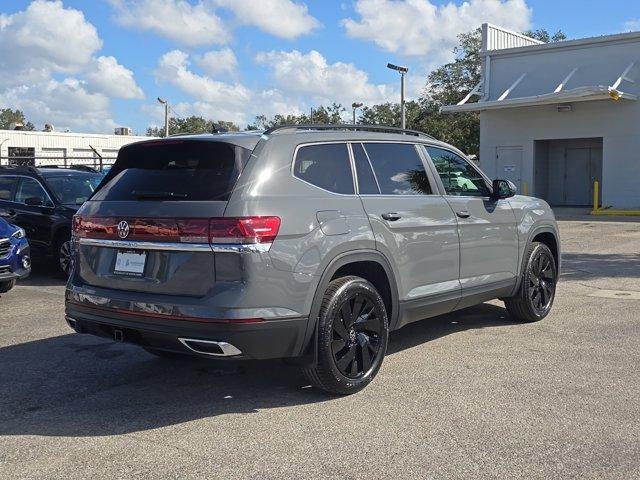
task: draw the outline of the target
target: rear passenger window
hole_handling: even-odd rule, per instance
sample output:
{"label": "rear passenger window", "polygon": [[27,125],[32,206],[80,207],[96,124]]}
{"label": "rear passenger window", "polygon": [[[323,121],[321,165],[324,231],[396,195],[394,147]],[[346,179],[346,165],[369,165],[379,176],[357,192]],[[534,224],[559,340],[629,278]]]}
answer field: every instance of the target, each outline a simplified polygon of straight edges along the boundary
{"label": "rear passenger window", "polygon": [[11,201],[13,200],[14,191],[17,184],[18,177],[0,176],[0,200]]}
{"label": "rear passenger window", "polygon": [[304,181],[331,192],[343,194],[354,194],[353,178],[347,144],[319,144],[299,147],[294,164],[294,175]]}
{"label": "rear passenger window", "polygon": [[432,189],[421,159],[414,145],[410,144],[380,143],[366,143],[364,146],[372,166],[382,194],[393,195],[411,195],[432,194]]}
{"label": "rear passenger window", "polygon": [[380,192],[369,161],[361,144],[357,143],[352,145],[354,157],[357,176],[359,192],[361,194],[379,194]]}

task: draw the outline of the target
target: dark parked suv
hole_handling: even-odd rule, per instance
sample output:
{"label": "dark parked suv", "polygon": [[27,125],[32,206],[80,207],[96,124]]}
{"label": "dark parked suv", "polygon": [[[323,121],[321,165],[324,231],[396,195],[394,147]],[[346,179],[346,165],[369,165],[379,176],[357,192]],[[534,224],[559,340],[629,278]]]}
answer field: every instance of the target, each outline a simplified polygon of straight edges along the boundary
{"label": "dark parked suv", "polygon": [[81,205],[93,192],[104,176],[89,167],[51,168],[0,166],[0,216],[10,223],[17,225],[25,230],[31,246],[33,257],[53,257],[56,269],[64,277],[68,276],[71,266],[70,247],[71,225],[72,217]]}
{"label": "dark parked suv", "polygon": [[378,372],[387,348],[388,332],[408,323],[499,298],[503,299],[512,317],[525,322],[543,319],[551,310],[559,268],[559,237],[553,213],[543,200],[515,195],[515,186],[504,180],[491,181],[457,149],[418,132],[387,128],[312,125],[279,127],[264,132],[186,136],[140,142],[123,147],[113,168],[73,220],[74,267],[66,291],[66,320],[78,332],[103,336],[140,345],[151,353],[166,357],[187,354],[220,358],[285,358],[302,366],[312,384],[330,392],[348,395],[364,387]]}

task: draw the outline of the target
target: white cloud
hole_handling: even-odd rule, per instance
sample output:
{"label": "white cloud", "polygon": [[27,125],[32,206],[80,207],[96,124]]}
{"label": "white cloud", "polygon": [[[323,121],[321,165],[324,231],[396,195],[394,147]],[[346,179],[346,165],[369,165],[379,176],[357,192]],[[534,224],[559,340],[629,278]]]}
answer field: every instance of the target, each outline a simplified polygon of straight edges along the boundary
{"label": "white cloud", "polygon": [[286,91],[311,96],[316,102],[325,104],[335,102],[349,105],[354,101],[360,101],[366,104],[389,101],[395,98],[395,88],[382,84],[373,84],[369,81],[367,73],[357,68],[353,64],[340,62],[330,64],[323,55],[314,50],[304,54],[296,50],[287,52],[281,51],[262,52],[258,54],[256,58],[258,62],[265,65],[272,70],[273,77],[279,87]]}
{"label": "white cloud", "polygon": [[25,111],[28,119],[38,126],[53,122],[57,129],[70,129],[83,132],[90,131],[109,132],[117,125],[112,118],[109,109],[109,99],[102,93],[89,93],[81,82],[73,78],[68,78],[60,82],[52,79],[44,83],[36,85],[23,85],[10,88],[0,93],[0,104],[6,105]]}
{"label": "white cloud", "polygon": [[46,77],[46,71],[69,73],[77,71],[89,62],[93,54],[102,47],[102,43],[94,26],[85,20],[84,15],[78,10],[64,8],[61,1],[34,0],[25,10],[9,15],[0,15],[0,85],[15,85],[30,79],[41,79]]}
{"label": "white cloud", "polygon": [[122,25],[143,30],[149,30],[179,43],[191,46],[228,43],[231,35],[224,22],[216,13],[214,8],[200,1],[194,5],[184,0],[109,0],[116,12],[116,19]]}
{"label": "white cloud", "polygon": [[93,61],[92,68],[86,75],[87,86],[93,91],[105,93],[113,97],[125,99],[140,99],[145,97],[140,87],[135,82],[132,71],[121,65],[117,61],[113,56],[102,56],[97,58]]}
{"label": "white cloud", "polygon": [[632,31],[640,31],[640,18],[636,18],[638,19],[632,19],[625,22],[623,26],[623,31],[627,32]]}
{"label": "white cloud", "polygon": [[272,35],[290,40],[309,33],[321,26],[320,22],[308,13],[308,9],[306,5],[288,0],[261,0],[258,6],[256,0],[215,0],[215,3],[231,10],[236,16],[237,21],[243,24],[255,26]]}
{"label": "white cloud", "polygon": [[[23,110],[27,118],[38,126],[52,122],[59,130],[68,128],[78,131],[110,131],[116,124],[110,111],[110,97],[131,98],[142,98],[142,92],[135,82],[131,71],[120,65],[114,57],[95,56],[103,45],[94,26],[86,20],[81,10],[64,7],[61,1],[34,0],[23,10],[9,15],[0,13],[0,106]],[[61,74],[67,77],[63,80],[58,80]]]}
{"label": "white cloud", "polygon": [[228,74],[232,76],[237,76],[238,62],[234,52],[228,48],[224,48],[216,51],[210,51],[195,59],[197,64],[209,77],[214,77],[220,74]]}
{"label": "white cloud", "polygon": [[239,107],[246,104],[251,96],[249,90],[239,83],[228,83],[214,80],[206,76],[196,74],[189,69],[190,64],[187,53],[179,50],[174,50],[163,55],[160,59],[158,67],[153,73],[158,81],[172,84],[191,96],[209,102]]}
{"label": "white cloud", "polygon": [[355,9],[359,16],[357,20],[350,18],[344,19],[342,23],[349,37],[372,41],[384,50],[404,56],[423,56],[428,64],[451,60],[453,47],[457,44],[457,35],[473,30],[488,21],[518,31],[526,30],[531,24],[531,11],[524,0],[470,0],[458,5],[452,2],[437,6],[429,0],[356,0]]}

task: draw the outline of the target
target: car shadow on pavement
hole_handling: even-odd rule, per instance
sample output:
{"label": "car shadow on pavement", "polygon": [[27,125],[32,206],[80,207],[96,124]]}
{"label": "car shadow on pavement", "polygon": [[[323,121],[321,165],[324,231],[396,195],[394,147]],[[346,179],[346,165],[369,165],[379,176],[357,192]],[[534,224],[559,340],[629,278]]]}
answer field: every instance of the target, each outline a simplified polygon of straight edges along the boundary
{"label": "car shadow on pavement", "polygon": [[562,278],[572,280],[584,280],[602,278],[640,278],[640,254],[584,253],[562,253]]}
{"label": "car shadow on pavement", "polygon": [[38,259],[34,261],[31,273],[27,279],[19,281],[19,285],[28,286],[44,287],[55,286],[64,286],[66,282],[57,272],[53,264],[53,261],[45,259]]}
{"label": "car shadow on pavement", "polygon": [[[187,358],[173,361],[159,359],[134,346],[109,341],[85,335],[69,334],[0,348],[0,435],[87,436],[114,435],[163,427],[198,419],[233,413],[253,413],[266,408],[282,407],[327,401],[336,399],[310,387],[298,368],[276,361],[221,362]],[[469,329],[503,326],[513,324],[504,308],[484,304],[458,312],[412,324],[391,334],[388,355],[419,346],[429,348],[428,341]],[[385,375],[384,365],[379,375]]]}

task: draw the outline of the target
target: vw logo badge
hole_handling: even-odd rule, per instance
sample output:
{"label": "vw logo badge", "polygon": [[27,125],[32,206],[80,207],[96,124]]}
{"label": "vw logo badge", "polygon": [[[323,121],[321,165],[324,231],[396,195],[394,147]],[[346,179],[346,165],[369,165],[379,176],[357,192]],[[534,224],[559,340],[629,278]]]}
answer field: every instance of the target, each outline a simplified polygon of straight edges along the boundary
{"label": "vw logo badge", "polygon": [[117,229],[118,236],[122,239],[126,239],[129,234],[130,228],[129,229],[129,225],[126,221],[122,221],[118,224]]}

